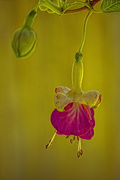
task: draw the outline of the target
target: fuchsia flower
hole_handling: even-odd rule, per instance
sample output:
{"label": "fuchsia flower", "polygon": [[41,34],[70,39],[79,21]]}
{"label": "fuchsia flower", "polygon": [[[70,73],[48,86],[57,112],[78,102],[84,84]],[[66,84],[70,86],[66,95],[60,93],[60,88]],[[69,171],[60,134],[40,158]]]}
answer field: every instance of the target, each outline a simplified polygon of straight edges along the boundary
{"label": "fuchsia flower", "polygon": [[81,148],[81,139],[83,139],[90,140],[94,135],[94,128],[95,124],[94,113],[94,108],[95,108],[100,104],[101,100],[101,95],[98,91],[94,90],[84,92],[81,90],[81,86],[83,74],[83,67],[82,60],[81,56],[79,59],[77,59],[73,66],[73,78],[72,89],[70,89],[66,87],[61,86],[56,88],[55,91],[54,104],[56,109],[52,112],[51,117],[51,122],[56,131],[53,137],[49,143],[46,147],[47,148],[49,147],[53,140],[56,134],[62,135],[66,135],[68,137],[73,134],[73,138],[69,141],[72,143],[73,139],[74,141],[76,136],[79,142],[78,145],[78,151],[77,156],[79,157],[81,156],[83,152]]}

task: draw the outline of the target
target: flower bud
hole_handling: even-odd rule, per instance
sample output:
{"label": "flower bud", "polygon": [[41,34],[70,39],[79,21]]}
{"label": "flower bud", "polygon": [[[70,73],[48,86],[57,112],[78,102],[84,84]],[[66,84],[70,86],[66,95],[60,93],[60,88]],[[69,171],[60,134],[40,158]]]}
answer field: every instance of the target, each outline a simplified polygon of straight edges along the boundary
{"label": "flower bud", "polygon": [[11,43],[13,50],[16,56],[16,57],[21,58],[25,58],[31,55],[35,49],[36,43],[36,34],[33,29],[27,26],[23,26],[25,27],[19,29],[14,33]]}
{"label": "flower bud", "polygon": [[25,58],[31,55],[35,49],[36,41],[36,34],[32,28],[34,21],[35,17],[37,14],[36,10],[34,9],[32,9],[29,13],[24,22],[24,23],[23,27],[19,29],[14,33],[11,43],[13,50],[16,56],[16,57],[21,58]]}

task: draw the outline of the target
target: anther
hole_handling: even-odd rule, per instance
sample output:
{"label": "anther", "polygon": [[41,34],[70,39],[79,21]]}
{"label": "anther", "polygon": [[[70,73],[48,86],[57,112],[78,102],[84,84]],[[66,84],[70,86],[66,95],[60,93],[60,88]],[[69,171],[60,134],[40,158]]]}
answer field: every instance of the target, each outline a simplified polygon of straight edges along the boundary
{"label": "anther", "polygon": [[74,137],[70,139],[70,143],[71,143],[75,140],[75,136],[72,136]]}
{"label": "anther", "polygon": [[48,147],[52,144],[51,139],[47,145],[46,144],[46,149],[48,149]]}
{"label": "anther", "polygon": [[70,135],[67,135],[66,138],[69,138]]}

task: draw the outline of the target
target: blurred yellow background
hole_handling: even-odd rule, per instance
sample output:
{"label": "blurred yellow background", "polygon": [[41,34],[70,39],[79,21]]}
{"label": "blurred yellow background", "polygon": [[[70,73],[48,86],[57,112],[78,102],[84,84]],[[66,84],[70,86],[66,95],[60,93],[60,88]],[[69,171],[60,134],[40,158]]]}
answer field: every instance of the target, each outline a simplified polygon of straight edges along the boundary
{"label": "blurred yellow background", "polygon": [[84,75],[83,90],[85,91],[94,89],[99,91],[103,97],[102,103],[99,108],[95,110],[95,118],[96,122],[95,131],[95,135],[90,142],[83,140],[82,147],[84,153],[82,157],[78,159],[76,155],[77,151],[77,146],[76,142],[72,144],[63,136],[56,136],[55,140],[50,148],[46,151],[45,146],[53,135],[54,129],[50,122],[50,115],[54,108],[53,101],[55,87],[62,85],[71,88],[71,72],[72,64],[74,60],[74,56],[79,47],[82,34],[83,21],[87,11],[72,15],[60,16],[38,11],[38,15],[35,20],[34,27],[38,37],[37,46],[35,51],[32,56],[24,60],[20,60],[16,58],[11,48],[10,42],[14,31],[22,26],[24,20],[28,13],[35,5],[38,1],[30,0],[0,0],[0,180],[97,180],[120,180],[120,101],[120,21],[120,13],[100,14],[93,14],[88,23],[86,42],[83,50],[84,60]]}

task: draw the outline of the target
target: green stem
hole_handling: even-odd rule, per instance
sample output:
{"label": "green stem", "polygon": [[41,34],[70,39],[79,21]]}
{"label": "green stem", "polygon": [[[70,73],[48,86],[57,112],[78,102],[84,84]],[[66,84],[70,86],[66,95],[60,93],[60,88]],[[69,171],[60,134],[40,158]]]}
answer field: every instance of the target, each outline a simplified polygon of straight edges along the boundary
{"label": "green stem", "polygon": [[57,0],[58,7],[61,7],[61,4],[60,0]]}
{"label": "green stem", "polygon": [[39,2],[39,6],[43,6],[46,7],[51,10],[57,14],[59,14],[60,15],[62,11],[60,7],[57,6],[49,0],[40,0]]}
{"label": "green stem", "polygon": [[78,53],[81,53],[85,42],[86,32],[87,23],[89,18],[92,13],[92,11],[89,11],[85,19],[83,27],[83,34],[81,43]]}
{"label": "green stem", "polygon": [[79,91],[81,91],[82,87],[83,73],[83,65],[82,58],[83,60],[82,50],[85,42],[86,30],[87,23],[89,18],[92,13],[92,12],[90,9],[85,19],[83,29],[83,34],[81,44],[79,50],[76,54],[75,57],[75,61],[73,65],[72,74],[72,90]]}
{"label": "green stem", "polygon": [[37,13],[37,9],[38,9],[40,5],[40,0],[37,5],[36,3],[36,7],[35,5],[34,9]]}
{"label": "green stem", "polygon": [[32,9],[29,13],[24,22],[24,26],[23,24],[24,27],[32,28],[34,21],[35,18],[37,14],[38,13],[34,10],[36,9]]}
{"label": "green stem", "polygon": [[35,18],[37,14],[37,10],[40,5],[39,1],[37,5],[36,3],[36,6],[31,10],[26,18],[24,23],[24,27],[27,27],[32,28],[34,21]]}

